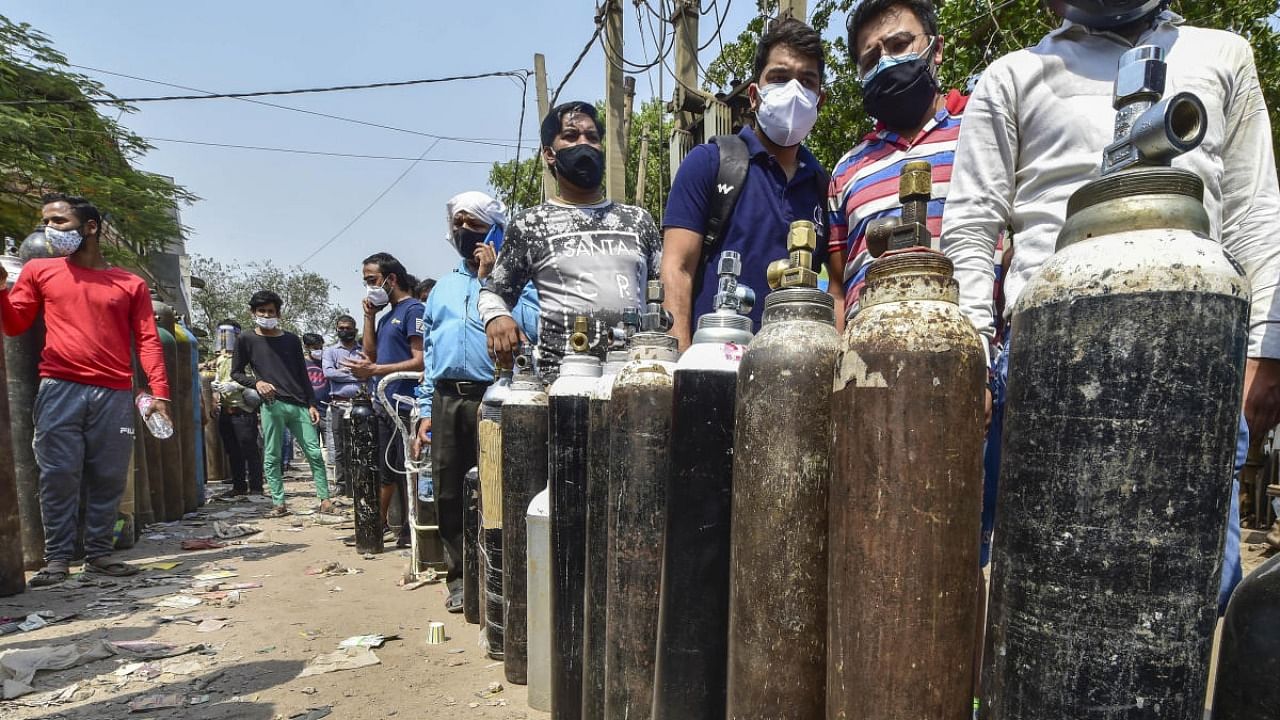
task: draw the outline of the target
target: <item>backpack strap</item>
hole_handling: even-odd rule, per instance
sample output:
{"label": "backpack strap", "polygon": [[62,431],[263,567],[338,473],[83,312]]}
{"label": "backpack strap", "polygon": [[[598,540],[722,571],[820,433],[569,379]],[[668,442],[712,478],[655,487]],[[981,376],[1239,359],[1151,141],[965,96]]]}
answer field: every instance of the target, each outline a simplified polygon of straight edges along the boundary
{"label": "backpack strap", "polygon": [[719,148],[719,164],[715,186],[712,192],[703,241],[703,257],[708,256],[718,243],[747,178],[749,157],[745,141],[737,135],[717,135],[710,140]]}

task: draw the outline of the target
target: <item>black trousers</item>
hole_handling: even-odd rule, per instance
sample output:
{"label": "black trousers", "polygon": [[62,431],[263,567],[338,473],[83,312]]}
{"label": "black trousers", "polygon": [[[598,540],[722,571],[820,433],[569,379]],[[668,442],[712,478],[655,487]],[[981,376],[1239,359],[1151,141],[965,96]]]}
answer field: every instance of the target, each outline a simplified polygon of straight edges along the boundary
{"label": "black trousers", "polygon": [[478,414],[482,394],[462,395],[437,385],[432,401],[432,463],[441,538],[445,549],[447,574],[446,581],[460,580],[462,576],[463,542],[463,483],[465,474],[477,464],[478,444]]}
{"label": "black trousers", "polygon": [[224,450],[228,456],[234,491],[263,492],[263,464],[258,439],[258,416],[254,413],[222,409],[219,414],[218,427]]}

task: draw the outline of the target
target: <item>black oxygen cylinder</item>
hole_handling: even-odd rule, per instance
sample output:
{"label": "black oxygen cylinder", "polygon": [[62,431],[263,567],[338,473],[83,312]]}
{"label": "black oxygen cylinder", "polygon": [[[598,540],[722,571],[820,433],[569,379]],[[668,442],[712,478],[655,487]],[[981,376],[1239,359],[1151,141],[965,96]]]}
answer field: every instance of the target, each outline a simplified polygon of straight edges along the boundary
{"label": "black oxygen cylinder", "polygon": [[752,336],[751,312],[755,293],[736,282],[742,266],[738,253],[729,251],[719,256],[719,284],[714,311],[700,318],[691,344],[674,368],[671,467],[666,488],[662,570],[657,635],[653,711],[653,719],[724,718],[727,673],[731,514],[733,482],[735,400],[739,361]]}
{"label": "black oxygen cylinder", "polygon": [[182,500],[183,514],[193,512],[199,507],[200,499],[197,479],[196,426],[192,425],[195,414],[194,382],[191,359],[194,348],[193,336],[189,335],[180,323],[175,323],[171,330],[175,339],[175,362],[174,375],[170,375],[170,387],[174,402],[172,406],[175,431],[174,438],[181,444],[182,462]]}
{"label": "black oxygen cylinder", "polygon": [[[13,441],[11,435],[10,410],[7,395],[0,395],[0,596],[14,595],[25,591],[24,562],[16,476],[12,456]],[[4,338],[0,333],[0,375],[5,375],[5,357],[3,352]]]}
{"label": "black oxygen cylinder", "polygon": [[482,623],[481,606],[481,577],[480,556],[478,547],[479,535],[479,472],[477,467],[473,467],[464,475],[463,494],[463,569],[464,591],[464,620],[472,625]]}
{"label": "black oxygen cylinder", "polygon": [[1280,555],[1271,558],[1258,567],[1235,588],[1230,600],[1222,629],[1212,709],[1213,720],[1275,720],[1280,714],[1280,630]]}
{"label": "black oxygen cylinder", "polygon": [[518,358],[509,391],[501,402],[498,420],[492,429],[498,431],[496,451],[492,453],[499,465],[500,523],[503,557],[502,600],[504,608],[503,650],[505,676],[509,682],[525,685],[528,681],[528,627],[527,516],[530,500],[547,485],[547,396],[543,383],[533,371],[527,354]]}
{"label": "black oxygen cylinder", "polygon": [[[135,529],[140,537],[143,527],[157,521],[152,507],[152,491],[150,485],[150,461],[146,440],[150,433],[144,421],[139,414],[134,416],[134,446],[133,455],[135,503]],[[146,380],[135,356],[133,364],[135,393],[145,386]]]}
{"label": "black oxygen cylinder", "polygon": [[176,380],[177,344],[172,332],[158,317],[157,331],[164,351],[166,374],[170,384],[171,406],[174,419],[175,431],[172,436],[159,442],[160,453],[162,460],[162,477],[164,484],[164,506],[163,521],[168,522],[181,519],[184,512],[184,498],[183,487],[185,476],[183,470],[182,441],[177,426],[182,420],[177,399],[182,390]]}
{"label": "black oxygen cylinder", "polygon": [[480,544],[484,592],[483,597],[484,625],[483,644],[488,658],[504,662],[504,622],[504,566],[503,529],[499,527],[490,527],[484,524],[482,507],[481,540]]}
{"label": "black oxygen cylinder", "polygon": [[[608,504],[609,420],[612,386],[617,374],[629,359],[629,351],[622,349],[609,350],[589,406],[588,459],[584,593],[583,672],[582,720],[604,720],[605,652],[607,608],[606,596],[608,524]],[[622,330],[615,341],[624,349],[638,321],[638,312],[634,324]]]}
{"label": "black oxygen cylinder", "polygon": [[[38,367],[45,337],[44,319],[41,314],[24,334],[4,339],[4,350],[7,369],[7,394],[10,407],[13,463],[16,479],[17,504],[21,527],[21,543],[24,567],[32,571],[43,566],[44,556],[43,525],[39,501],[40,493],[39,471],[32,444],[34,436],[34,403],[39,384]],[[8,287],[12,288],[20,273],[21,261],[12,255],[0,257],[8,272]],[[31,238],[23,243],[24,256],[28,254]]]}
{"label": "black oxygen cylinder", "polygon": [[349,464],[347,476],[351,481],[354,495],[356,551],[361,554],[372,553],[381,553],[384,549],[379,500],[380,481],[379,472],[380,462],[377,438],[377,423],[371,399],[366,393],[362,392],[352,399],[350,411],[342,426],[347,435],[347,456]]}
{"label": "black oxygen cylinder", "polygon": [[551,715],[557,720],[574,720],[581,717],[583,692],[584,579],[585,571],[587,479],[588,463],[589,404],[601,373],[601,360],[588,354],[587,317],[579,316],[575,321],[575,330],[570,337],[570,345],[574,352],[563,359],[559,377],[549,390],[549,491],[550,509],[552,645],[551,666]]}
{"label": "black oxygen cylinder", "polygon": [[650,281],[646,294],[648,303],[640,331],[632,339],[632,359],[619,373],[613,385],[610,412],[611,418],[606,601],[607,613],[605,683],[605,718],[649,719],[652,709],[665,496],[670,466],[672,383],[678,353],[676,339],[665,334],[670,318],[662,309],[662,287],[660,281]]}
{"label": "black oxygen cylinder", "polygon": [[985,719],[1076,718],[1083,720],[1202,720],[1241,407],[1250,291],[1238,265],[1212,236],[1199,177],[1171,168],[1146,168],[1105,176],[1079,189],[1071,198],[1056,250],[1018,296],[1012,315],[1008,383],[981,714]]}

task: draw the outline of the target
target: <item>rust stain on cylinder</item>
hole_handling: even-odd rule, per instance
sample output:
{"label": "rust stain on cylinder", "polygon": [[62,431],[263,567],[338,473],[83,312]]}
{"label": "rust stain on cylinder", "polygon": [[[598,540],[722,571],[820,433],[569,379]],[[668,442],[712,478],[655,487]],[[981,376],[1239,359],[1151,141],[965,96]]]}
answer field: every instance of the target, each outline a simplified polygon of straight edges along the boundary
{"label": "rust stain on cylinder", "polygon": [[890,273],[869,283],[861,311],[847,328],[831,406],[836,425],[830,505],[830,602],[827,677],[827,719],[852,720],[873,716],[878,720],[969,720],[971,712],[982,481],[984,354],[977,334],[958,309],[948,261],[938,255],[932,273],[919,265],[934,253],[921,252],[895,259],[905,274]]}

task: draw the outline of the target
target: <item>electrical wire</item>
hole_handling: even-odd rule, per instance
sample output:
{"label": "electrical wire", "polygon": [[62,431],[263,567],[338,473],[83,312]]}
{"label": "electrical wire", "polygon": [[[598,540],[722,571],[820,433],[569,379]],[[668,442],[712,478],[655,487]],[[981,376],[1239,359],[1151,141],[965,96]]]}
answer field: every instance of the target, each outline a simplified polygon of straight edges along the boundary
{"label": "electrical wire", "polygon": [[[664,50],[659,45],[659,57],[651,62],[637,63],[627,59],[624,55],[621,48],[616,48],[610,43],[608,34],[605,34],[602,46],[606,56],[612,66],[624,72],[634,73],[646,71],[658,65],[662,60],[662,55],[669,52],[669,48]],[[633,69],[628,69],[622,66],[629,66]],[[616,62],[620,60],[622,65]],[[636,17],[639,18],[639,12]],[[666,34],[664,30],[664,39]]]}
{"label": "electrical wire", "polygon": [[507,202],[508,209],[515,207],[518,198],[522,175],[520,163],[520,140],[523,136],[523,129],[527,104],[527,77],[524,82],[521,94],[521,107],[517,133],[518,139],[513,171],[513,186]]}
{"label": "electrical wire", "polygon": [[697,48],[700,53],[712,44],[716,39],[721,39],[721,51],[723,54],[723,42],[721,38],[722,29],[731,9],[732,0],[726,0],[726,5],[723,16],[720,15],[718,8],[718,0],[713,0],[712,4],[712,8],[716,10],[716,14],[718,21],[716,29],[712,37],[704,44]]}
{"label": "electrical wire", "polygon": [[197,95],[176,95],[123,98],[35,99],[0,101],[0,105],[68,105],[84,103],[93,104],[110,104],[219,99],[237,99],[257,97],[297,95],[410,86],[499,77],[517,77],[527,75],[529,70],[494,72],[438,78],[320,87],[270,91],[257,91],[226,93],[212,93]]}
{"label": "electrical wire", "polygon": [[[371,127],[424,137],[462,143],[510,148],[515,146],[509,143],[477,138],[441,135],[331,114],[256,99],[235,97],[228,99],[294,112]],[[67,66],[113,76],[201,93],[213,93],[203,89],[97,68],[69,63]]]}
{"label": "electrical wire", "polygon": [[558,86],[550,102],[550,107],[555,107],[561,92],[568,81],[576,71],[596,41],[601,35],[603,28],[603,24],[598,21],[594,32]]}
{"label": "electrical wire", "polygon": [[401,182],[434,148],[442,140],[436,139],[426,148],[420,156],[409,164],[400,175],[350,221],[331,237],[320,245],[297,265],[304,265],[339,238],[375,206]]}

